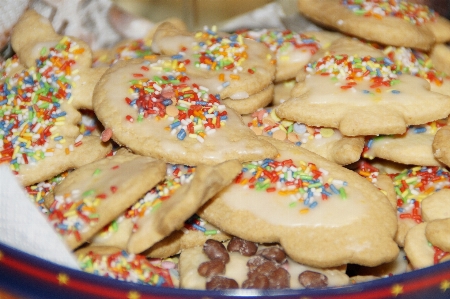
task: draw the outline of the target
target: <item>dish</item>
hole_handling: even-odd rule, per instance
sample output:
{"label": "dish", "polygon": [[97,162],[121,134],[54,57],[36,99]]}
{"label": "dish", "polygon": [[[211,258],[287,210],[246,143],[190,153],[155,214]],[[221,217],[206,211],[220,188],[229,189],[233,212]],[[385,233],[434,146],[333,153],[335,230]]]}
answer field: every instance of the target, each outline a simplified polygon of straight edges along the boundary
{"label": "dish", "polygon": [[316,289],[260,291],[256,290],[214,291],[204,291],[181,289],[173,289],[149,286],[120,281],[75,270],[52,263],[0,243],[0,298],[3,291],[19,298],[54,299],[96,298],[151,299],[165,298],[170,299],[206,298],[211,299],[239,297],[239,298],[314,299],[383,299],[387,298],[418,299],[428,298],[439,299],[450,299],[450,261],[430,267],[395,276],[338,288]]}

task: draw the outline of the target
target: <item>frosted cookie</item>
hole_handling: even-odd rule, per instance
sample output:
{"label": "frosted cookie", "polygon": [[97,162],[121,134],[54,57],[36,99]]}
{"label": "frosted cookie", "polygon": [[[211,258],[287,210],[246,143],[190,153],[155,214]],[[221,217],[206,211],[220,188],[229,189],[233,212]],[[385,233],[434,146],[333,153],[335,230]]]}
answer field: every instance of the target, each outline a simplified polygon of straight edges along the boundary
{"label": "frosted cookie", "polygon": [[440,263],[449,253],[443,251],[429,242],[427,239],[425,234],[428,222],[423,222],[411,229],[410,229],[405,238],[405,245],[404,249],[409,260],[414,269],[424,268]]}
{"label": "frosted cookie", "polygon": [[156,260],[148,260],[145,256],[141,255],[130,254],[125,251],[112,247],[87,247],[77,250],[75,253],[79,265],[82,270],[89,273],[135,283],[149,285],[165,287],[178,287],[178,276],[175,268],[175,264],[169,261],[167,262]]}
{"label": "frosted cookie", "polygon": [[398,230],[395,239],[399,246],[403,247],[406,234],[411,228],[424,221],[422,216],[427,215],[422,213],[422,203],[432,199],[435,196],[440,197],[439,193],[450,187],[450,180],[449,173],[445,168],[437,167],[426,167],[416,166],[418,167],[409,168],[397,174],[391,174],[394,184],[394,188],[397,195],[397,204]]}
{"label": "frosted cookie", "polygon": [[346,285],[350,282],[348,276],[338,268],[320,269],[302,265],[289,258],[281,247],[276,245],[261,245],[234,237],[231,241],[224,244],[210,239],[202,246],[185,250],[181,253],[179,262],[180,284],[181,288],[214,290],[227,289],[288,289],[321,288]]}
{"label": "frosted cookie", "polygon": [[325,158],[338,164],[344,165],[352,163],[359,160],[364,146],[364,141],[363,137],[348,137],[342,136],[338,130],[330,128],[313,127],[297,122],[280,119],[273,108],[260,108],[250,116],[244,117],[244,120],[253,131],[258,135],[269,136],[282,141],[286,141],[305,148]]}
{"label": "frosted cookie", "polygon": [[319,42],[314,38],[305,34],[295,32],[288,30],[277,30],[261,29],[259,30],[252,30],[237,32],[245,38],[249,38],[265,45],[270,49],[272,61],[276,66],[275,82],[283,81],[295,78],[298,72],[308,63],[312,56],[316,53],[320,46]]}
{"label": "frosted cookie", "polygon": [[450,112],[450,97],[429,90],[429,84],[426,80],[398,71],[396,65],[386,57],[375,49],[351,39],[343,38],[333,43],[326,54],[317,60],[313,59],[306,69],[297,76],[298,83],[291,92],[291,99],[281,104],[276,110],[280,117],[305,123],[312,126],[318,126],[338,128],[342,134],[348,136],[390,134],[404,134],[408,125],[418,125],[439,119],[447,117]]}
{"label": "frosted cookie", "polygon": [[[92,90],[99,77],[91,73],[86,60],[91,58],[89,48],[83,43],[71,38],[57,35],[48,21],[33,11],[27,11],[18,22],[12,34],[12,44],[18,55],[11,58],[0,66],[2,71],[0,98],[0,163],[8,163],[24,187],[49,179],[66,170],[92,162],[105,156],[111,149],[111,145],[102,142],[98,137],[81,135],[77,126],[82,116],[76,109],[92,107]],[[46,40],[47,35],[53,36],[51,40]],[[23,57],[25,61],[21,63]]]}
{"label": "frosted cookie", "polygon": [[450,75],[450,50],[448,46],[444,44],[436,44],[432,49],[430,53],[430,57],[436,69],[448,75]]}
{"label": "frosted cookie", "polygon": [[45,203],[49,210],[48,218],[55,229],[72,249],[76,248],[88,240],[106,225],[139,199],[147,190],[163,179],[165,172],[165,165],[162,161],[158,161],[148,157],[139,156],[129,153],[126,149],[121,149],[114,155],[76,169],[67,176],[59,185],[55,187],[54,191],[46,196]]}
{"label": "frosted cookie", "polygon": [[426,237],[429,242],[443,251],[450,252],[450,217],[445,219],[440,219],[428,222],[425,232]]}
{"label": "frosted cookie", "polygon": [[411,47],[425,50],[429,50],[435,42],[445,42],[450,40],[450,25],[449,21],[438,15],[435,11],[424,5],[416,4],[398,0],[392,1],[384,0],[380,1],[366,0],[361,1],[343,0],[327,0],[323,1],[305,0],[298,0],[298,7],[301,13],[319,24],[335,29],[344,33],[368,40],[377,42],[388,45]]}
{"label": "frosted cookie", "polygon": [[450,127],[448,123],[447,124],[447,125],[442,127],[435,135],[432,144],[432,151],[436,159],[441,162],[448,166],[450,165],[450,145],[448,141],[449,141],[450,135]]}
{"label": "frosted cookie", "polygon": [[260,108],[270,103],[273,95],[268,93],[262,96],[261,92],[268,88],[272,84],[275,74],[275,65],[271,63],[271,52],[266,46],[251,39],[245,39],[242,35],[218,33],[213,29],[205,28],[205,30],[194,33],[179,30],[167,23],[162,23],[155,33],[152,44],[152,49],[157,53],[171,56],[175,59],[183,61],[188,75],[194,75],[204,78],[198,84],[205,86],[214,94],[219,94],[223,100],[235,100],[235,109],[238,113],[245,114],[254,111],[241,111],[240,106],[244,105],[243,109],[249,105]]}
{"label": "frosted cookie", "polygon": [[[279,242],[291,258],[300,263],[317,267],[328,267],[351,263],[373,266],[393,260],[398,253],[398,248],[393,240],[397,227],[396,215],[386,197],[369,182],[358,175],[311,152],[298,146],[265,137],[280,150],[277,159],[267,159],[243,164],[243,172],[236,178],[235,183],[222,191],[211,200],[199,211],[199,215],[225,232],[253,242]],[[372,231],[368,235],[365,231]],[[351,214],[346,213],[351,209]]]}
{"label": "frosted cookie", "polygon": [[153,245],[153,246],[144,252],[148,257],[155,258],[166,258],[178,254],[182,251],[189,248],[200,246],[208,239],[212,239],[221,242],[227,241],[231,239],[231,236],[219,230],[214,226],[195,214],[186,221],[183,228],[174,232],[162,240]]}
{"label": "frosted cookie", "polygon": [[201,85],[201,78],[184,73],[185,69],[182,61],[166,57],[153,60],[141,60],[137,59],[118,62],[106,72],[95,89],[94,109],[98,118],[106,129],[110,129],[112,139],[120,144],[125,145],[137,153],[157,158],[173,164],[195,165],[202,164],[214,164],[233,159],[244,161],[276,156],[276,149],[265,141],[259,140],[253,132],[245,126],[237,113],[220,102],[220,98],[207,88]]}
{"label": "frosted cookie", "polygon": [[377,157],[399,163],[415,165],[438,166],[442,166],[441,162],[437,160],[433,154],[432,144],[439,129],[446,125],[447,120],[440,120],[422,125],[410,126],[407,130],[407,132],[401,135],[382,135],[370,138],[367,139],[365,149],[363,153],[363,157],[370,159]]}
{"label": "frosted cookie", "polygon": [[231,183],[241,169],[240,163],[235,160],[213,166],[201,165],[195,168],[178,165],[167,165],[166,176],[164,180],[149,191],[126,211],[124,215],[115,220],[112,225],[113,231],[109,234],[95,237],[93,242],[99,244],[107,244],[126,249],[131,253],[141,253],[163,239],[174,231],[182,228],[186,220],[190,217],[208,200],[223,188]]}

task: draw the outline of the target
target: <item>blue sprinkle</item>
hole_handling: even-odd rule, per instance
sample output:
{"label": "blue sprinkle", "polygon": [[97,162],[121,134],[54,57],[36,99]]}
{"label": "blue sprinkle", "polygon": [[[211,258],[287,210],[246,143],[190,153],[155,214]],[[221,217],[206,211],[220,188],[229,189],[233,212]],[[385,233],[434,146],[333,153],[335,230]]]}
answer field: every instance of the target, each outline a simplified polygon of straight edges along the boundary
{"label": "blue sprinkle", "polygon": [[394,94],[398,94],[401,92],[398,90],[392,90],[391,92]]}
{"label": "blue sprinkle", "polygon": [[198,230],[202,231],[203,232],[207,231],[205,230],[207,229],[203,227],[194,223],[194,224],[191,225]]}
{"label": "blue sprinkle", "polygon": [[370,148],[371,148],[372,144],[373,146],[374,139],[370,139],[367,144],[367,147]]}
{"label": "blue sprinkle", "polygon": [[316,201],[314,202],[309,205],[309,208],[313,208],[317,206],[318,203]]}
{"label": "blue sprinkle", "polygon": [[333,195],[331,193],[325,190],[322,190],[322,193],[329,197],[329,196]]}
{"label": "blue sprinkle", "polygon": [[175,59],[181,59],[184,57],[180,54],[175,54],[177,55],[174,55],[170,58]]}
{"label": "blue sprinkle", "polygon": [[371,72],[374,70],[368,65],[367,64],[366,69],[369,70]]}
{"label": "blue sprinkle", "polygon": [[414,129],[414,133],[418,134],[420,133],[424,133],[428,130],[424,127],[418,127]]}
{"label": "blue sprinkle", "polygon": [[0,105],[4,105],[8,103],[8,101],[6,100],[2,100],[4,101],[0,101]]}
{"label": "blue sprinkle", "polygon": [[382,74],[380,69],[378,68],[376,69],[377,77],[382,77]]}
{"label": "blue sprinkle", "polygon": [[178,132],[177,137],[179,140],[184,140],[186,136],[186,131],[183,129],[182,129]]}
{"label": "blue sprinkle", "polygon": [[295,143],[296,146],[300,146],[303,144],[299,141]]}
{"label": "blue sprinkle", "polygon": [[173,101],[171,99],[167,99],[162,102],[162,103],[164,106],[168,106],[172,105]]}
{"label": "blue sprinkle", "polygon": [[206,101],[196,101],[196,105],[200,105],[204,106],[208,104]]}
{"label": "blue sprinkle", "polygon": [[227,120],[227,115],[224,115],[220,117],[220,120]]}
{"label": "blue sprinkle", "polygon": [[59,140],[63,139],[63,136],[58,136],[54,138],[55,141],[59,141]]}
{"label": "blue sprinkle", "polygon": [[222,83],[222,87],[226,87],[230,85],[230,82],[226,81],[227,82]]}
{"label": "blue sprinkle", "polygon": [[393,64],[393,63],[389,58],[385,57],[384,60],[385,64],[389,66]]}
{"label": "blue sprinkle", "polygon": [[330,186],[331,191],[336,194],[340,194],[339,190],[332,184]]}

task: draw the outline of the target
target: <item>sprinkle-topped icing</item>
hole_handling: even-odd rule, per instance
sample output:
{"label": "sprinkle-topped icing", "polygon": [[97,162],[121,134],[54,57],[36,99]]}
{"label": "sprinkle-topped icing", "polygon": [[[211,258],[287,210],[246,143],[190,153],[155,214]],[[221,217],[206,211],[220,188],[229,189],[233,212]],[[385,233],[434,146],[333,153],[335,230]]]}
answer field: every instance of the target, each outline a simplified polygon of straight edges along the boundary
{"label": "sprinkle-topped icing", "polygon": [[394,188],[397,195],[397,214],[400,219],[410,218],[414,220],[418,223],[422,223],[421,208],[421,201],[425,198],[442,189],[446,189],[450,188],[450,173],[445,168],[437,167],[418,167],[407,169],[397,174],[390,175],[394,183]]}
{"label": "sprinkle-topped icing", "polygon": [[377,182],[378,175],[380,174],[379,169],[373,166],[367,162],[363,160],[360,160],[357,165],[358,166],[356,170],[355,171],[360,175],[365,178],[373,184]]}
{"label": "sprinkle-topped icing", "polygon": [[142,255],[130,254],[124,251],[121,251],[114,254],[108,255],[102,255],[91,252],[78,255],[78,263],[83,271],[101,276],[108,277],[124,281],[149,285],[167,287],[174,287],[174,286],[171,276],[170,269],[159,267],[154,263]]}
{"label": "sprinkle-topped icing", "polygon": [[[187,137],[193,138],[202,143],[206,136],[213,133],[226,123],[227,117],[226,107],[220,103],[220,96],[209,93],[207,88],[198,85],[194,83],[187,83],[190,79],[183,72],[183,63],[176,60],[160,60],[154,63],[149,62],[141,67],[141,72],[133,74],[133,78],[130,82],[130,97],[125,97],[125,102],[139,111],[136,120],[131,116],[127,115],[126,120],[131,123],[135,121],[140,122],[149,117],[154,117],[157,119],[168,119],[171,123],[167,129],[181,141]],[[152,76],[150,79],[148,72],[154,70],[163,70],[166,75],[160,76]]]}
{"label": "sprinkle-topped icing", "polygon": [[58,184],[66,178],[69,172],[67,171],[53,178],[37,184],[25,187],[27,193],[31,201],[40,207],[41,211],[45,214],[48,214],[48,210],[44,204],[44,199],[45,195],[52,191],[55,187]]}
{"label": "sprinkle-topped icing", "polygon": [[195,58],[194,63],[195,67],[211,70],[231,70],[242,71],[241,64],[247,59],[247,47],[244,42],[243,36],[235,33],[228,36],[219,36],[215,27],[210,28],[205,27],[203,31],[200,31],[195,34],[196,43],[193,47],[194,55]]}
{"label": "sprinkle-topped icing", "polygon": [[361,57],[355,55],[351,56],[346,54],[340,55],[334,55],[328,54],[318,60],[318,61],[310,63],[306,66],[306,71],[312,75],[328,76],[339,85],[342,90],[354,90],[354,88],[360,81],[370,81],[370,89],[362,92],[366,94],[381,93],[383,88],[386,92],[399,93],[394,87],[399,82],[398,77],[401,73],[390,59],[386,57],[381,57],[377,58],[369,56]]}
{"label": "sprinkle-topped icing", "polygon": [[320,48],[320,44],[312,37],[297,33],[290,30],[276,30],[263,29],[259,30],[250,30],[239,32],[243,37],[255,40],[264,44],[273,52],[278,53],[279,59],[289,61],[289,52],[293,49],[309,51],[311,54],[315,54],[318,50]]}
{"label": "sprinkle-topped icing", "polygon": [[420,77],[425,79],[431,83],[436,85],[441,86],[446,75],[443,73],[435,70],[431,59],[427,54],[421,51],[409,48],[388,46],[383,51],[386,56],[397,65],[397,69],[404,73],[409,74]]}
{"label": "sprinkle-topped icing", "polygon": [[151,59],[155,57],[155,53],[151,49],[151,40],[137,39],[138,40],[133,40],[121,46],[116,49],[115,57],[111,63],[111,65],[115,63],[120,60],[125,60],[137,58]]}
{"label": "sprinkle-topped icing", "polygon": [[247,125],[258,135],[270,136],[276,139],[284,141],[284,140],[288,140],[296,145],[300,146],[311,140],[316,139],[328,138],[335,135],[334,129],[330,128],[312,127],[305,124],[281,119],[276,115],[275,110],[268,108],[261,108],[252,114],[253,119]]}
{"label": "sprinkle-topped icing", "polygon": [[196,214],[192,215],[189,219],[185,221],[184,227],[181,229],[184,233],[188,233],[190,231],[198,231],[203,232],[203,234],[207,236],[211,235],[215,235],[219,233],[219,229],[214,226],[210,224],[205,220]]}
{"label": "sprinkle-topped icing", "polygon": [[346,188],[347,182],[331,178],[327,178],[329,172],[324,169],[319,168],[313,163],[308,163],[300,161],[298,166],[290,159],[279,161],[271,159],[266,159],[256,162],[252,162],[244,164],[242,171],[235,179],[235,183],[257,191],[273,192],[283,196],[288,196],[292,199],[289,205],[290,207],[299,209],[299,214],[304,214],[319,205],[321,201],[327,200],[334,195],[338,196],[342,199],[347,199]]}
{"label": "sprinkle-topped icing", "polygon": [[435,21],[439,15],[435,11],[427,6],[419,4],[411,3],[401,0],[341,0],[341,4],[346,6],[348,9],[352,10],[355,14],[367,17],[374,17],[378,19],[388,16],[399,18],[409,22],[415,25],[420,25],[426,22]]}
{"label": "sprinkle-topped icing", "polygon": [[407,135],[424,134],[435,135],[438,130],[447,124],[447,119],[442,119],[444,120],[439,120],[431,122],[421,125],[415,125],[409,126],[407,130],[404,134],[398,135],[383,135],[372,137],[367,137],[365,143],[362,156],[369,159],[374,159],[374,157],[370,154],[370,150],[374,144],[382,140],[390,139],[395,138],[402,138]]}
{"label": "sprinkle-topped icing", "polygon": [[[78,80],[77,70],[72,68],[76,62],[76,55],[83,53],[84,49],[66,36],[54,48],[42,48],[40,58],[36,60],[36,66],[22,71],[12,77],[6,77],[0,87],[0,163],[7,162],[11,164],[11,169],[17,171],[22,164],[32,164],[48,156],[52,156],[55,149],[62,148],[66,140],[64,136],[58,133],[58,126],[64,125],[66,112],[60,108],[62,101],[70,101],[72,92],[73,81]],[[1,66],[6,67],[15,63],[13,57],[11,61],[5,63]],[[73,150],[73,145],[67,146],[66,154]],[[76,142],[80,142],[83,135],[80,135]]]}

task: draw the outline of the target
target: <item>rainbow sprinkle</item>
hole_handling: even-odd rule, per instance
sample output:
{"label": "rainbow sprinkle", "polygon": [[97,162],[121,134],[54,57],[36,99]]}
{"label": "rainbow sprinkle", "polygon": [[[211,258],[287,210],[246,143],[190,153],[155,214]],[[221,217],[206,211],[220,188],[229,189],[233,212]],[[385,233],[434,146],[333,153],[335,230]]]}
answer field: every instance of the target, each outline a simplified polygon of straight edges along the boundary
{"label": "rainbow sprinkle", "polygon": [[[70,101],[72,90],[72,81],[78,80],[77,70],[72,69],[76,62],[76,56],[85,50],[65,36],[54,48],[42,48],[40,58],[36,60],[36,66],[25,70],[11,77],[6,77],[0,88],[0,163],[9,162],[13,171],[19,171],[20,165],[33,164],[53,154],[56,149],[62,148],[66,141],[63,135],[58,134],[58,126],[64,125],[66,112],[60,108],[61,101]],[[16,63],[14,58],[2,64],[3,70]],[[66,150],[67,154],[73,151],[73,145],[69,145]],[[79,135],[76,142],[81,142],[83,135]]]}
{"label": "rainbow sprinkle", "polygon": [[320,45],[315,38],[311,37],[288,30],[276,30],[263,29],[259,30],[248,30],[239,32],[243,37],[252,39],[264,44],[273,52],[278,54],[280,60],[288,61],[289,59],[288,52],[292,49],[308,51],[312,54],[316,53],[320,47]]}
{"label": "rainbow sprinkle", "polygon": [[152,40],[136,39],[138,40],[133,40],[121,46],[116,49],[115,57],[111,63],[111,65],[115,64],[118,60],[127,60],[137,58],[152,59],[157,55],[152,51],[151,46]]}
{"label": "rainbow sprinkle", "polygon": [[81,254],[77,257],[79,266],[83,271],[105,277],[108,277],[124,281],[155,286],[170,287],[174,287],[170,269],[159,267],[142,255],[130,254],[124,251],[122,251],[109,255],[102,255],[91,252],[85,254]]}
{"label": "rainbow sprinkle", "polygon": [[316,207],[321,201],[329,199],[333,194],[337,195],[342,199],[347,199],[347,195],[345,189],[347,182],[330,178],[326,181],[325,178],[328,174],[328,171],[318,167],[313,163],[308,163],[300,161],[298,167],[291,159],[279,161],[271,159],[267,159],[256,162],[252,162],[244,164],[242,171],[235,179],[235,183],[257,191],[274,192],[279,195],[290,196],[291,200],[289,207],[300,207],[299,211],[301,214],[308,213],[309,210]]}
{"label": "rainbow sprinkle", "polygon": [[253,119],[247,125],[258,135],[270,136],[281,141],[287,140],[296,145],[300,146],[314,139],[328,138],[335,135],[335,130],[331,128],[312,127],[302,123],[280,119],[276,114],[274,109],[268,108],[261,108],[252,114]]}
{"label": "rainbow sprinkle", "polygon": [[403,47],[399,47],[387,46],[383,51],[384,53],[390,60],[394,62],[398,70],[402,72],[426,79],[429,82],[437,86],[441,86],[446,75],[443,73],[435,70],[431,59],[427,54],[421,51],[413,49]]}
{"label": "rainbow sprinkle", "polygon": [[203,232],[205,236],[215,235],[219,233],[220,231],[215,227],[210,224],[205,220],[196,214],[192,215],[189,219],[185,221],[184,227],[181,229],[184,233],[188,233],[190,230],[193,231],[198,231]]}
{"label": "rainbow sprinkle", "polygon": [[432,167],[419,166],[405,170],[397,174],[390,175],[394,183],[394,188],[397,195],[397,214],[400,219],[410,218],[414,220],[418,223],[422,223],[421,210],[421,201],[425,198],[442,189],[450,188],[450,173],[445,168],[437,167]]}
{"label": "rainbow sprinkle", "polygon": [[390,59],[386,57],[375,58],[370,56],[360,57],[356,55],[350,56],[345,54],[341,55],[334,55],[328,54],[318,60],[318,61],[310,63],[306,66],[306,71],[313,75],[327,76],[337,83],[339,81],[346,81],[339,87],[343,90],[354,90],[354,87],[361,81],[371,81],[370,90],[361,91],[366,94],[373,94],[373,91],[381,94],[381,88],[388,88],[388,92],[399,93],[399,91],[391,88],[400,82],[397,78],[401,73]]}
{"label": "rainbow sprinkle", "polygon": [[[125,102],[138,110],[137,123],[150,116],[152,116],[158,119],[167,119],[172,122],[167,128],[172,135],[176,135],[179,140],[183,140],[187,137],[196,139],[198,142],[203,143],[206,136],[215,132],[216,130],[225,125],[227,118],[226,106],[220,103],[220,96],[208,93],[208,89],[194,83],[190,84],[186,83],[189,79],[185,74],[181,73],[183,67],[181,63],[176,60],[160,60],[154,63],[149,62],[141,67],[142,73],[137,73],[133,74],[134,79],[130,80],[130,97],[125,97]],[[146,78],[146,72],[152,70],[164,70],[165,76],[154,76],[150,79]],[[133,122],[136,120],[128,114],[125,119],[129,122]]]}
{"label": "rainbow sprinkle", "polygon": [[420,25],[426,22],[435,21],[439,15],[435,11],[427,6],[418,4],[410,3],[406,1],[396,0],[341,0],[340,3],[345,6],[356,14],[367,17],[374,17],[381,20],[383,17],[388,16],[399,18],[409,22],[415,25]]}
{"label": "rainbow sprinkle", "polygon": [[53,178],[40,183],[25,187],[25,189],[31,201],[37,205],[44,214],[48,214],[49,213],[48,209],[44,206],[44,197],[55,188],[56,184],[57,185],[67,177],[69,171],[67,171]]}

